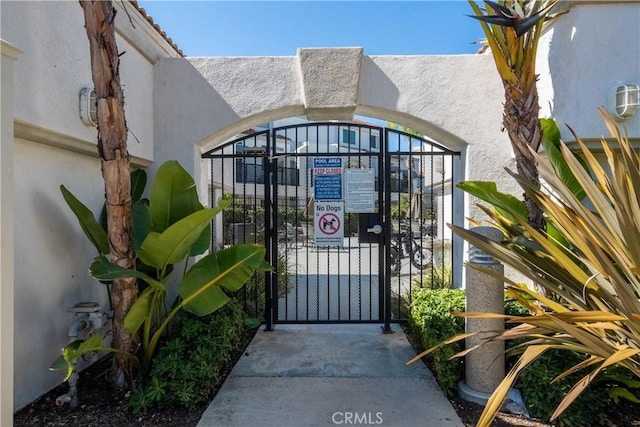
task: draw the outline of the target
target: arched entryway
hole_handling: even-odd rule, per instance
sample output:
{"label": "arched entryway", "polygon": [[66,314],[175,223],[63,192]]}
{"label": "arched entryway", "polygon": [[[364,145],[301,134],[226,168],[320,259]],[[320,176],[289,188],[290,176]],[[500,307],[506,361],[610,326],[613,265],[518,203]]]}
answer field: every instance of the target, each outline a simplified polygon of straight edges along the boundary
{"label": "arched entryway", "polygon": [[[155,74],[158,116],[163,118],[156,132],[155,160],[176,159],[186,166],[195,176],[202,192],[201,198],[211,197],[206,191],[210,177],[210,170],[201,167],[201,155],[217,148],[245,130],[292,117],[303,117],[310,121],[337,120],[352,123],[355,117],[369,117],[401,124],[431,138],[445,148],[460,154],[451,156],[451,181],[441,187],[451,190],[451,223],[463,225],[467,216],[476,216],[475,202],[465,204],[464,193],[455,189],[455,183],[468,179],[495,180],[507,192],[510,187],[503,185],[503,168],[511,165],[512,159],[508,150],[498,147],[508,147],[506,135],[500,132],[501,102],[494,94],[503,91],[499,78],[486,80],[496,72],[491,57],[484,55],[466,55],[446,57],[387,57],[365,56],[361,48],[299,49],[295,57],[235,58],[197,58],[162,60],[156,67]],[[454,286],[462,287],[464,250],[463,241],[452,235],[452,272]],[[258,166],[245,165],[244,173],[251,174]],[[173,120],[188,115],[188,120]],[[399,178],[402,170],[395,172]]]}

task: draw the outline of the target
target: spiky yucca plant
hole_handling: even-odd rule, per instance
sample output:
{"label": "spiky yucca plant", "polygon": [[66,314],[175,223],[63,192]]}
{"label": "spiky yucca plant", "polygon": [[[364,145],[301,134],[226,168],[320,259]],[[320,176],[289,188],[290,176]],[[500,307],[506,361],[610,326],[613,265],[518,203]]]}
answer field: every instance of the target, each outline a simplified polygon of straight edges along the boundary
{"label": "spiky yucca plant", "polygon": [[[517,326],[497,332],[491,340],[531,339],[511,350],[521,354],[517,362],[494,392],[478,422],[478,426],[489,426],[509,390],[522,370],[550,348],[587,354],[587,359],[561,374],[556,380],[575,372],[586,372],[567,394],[551,416],[552,420],[558,417],[603,370],[613,365],[625,368],[640,379],[640,154],[634,151],[627,135],[622,133],[609,113],[601,108],[600,113],[616,142],[612,144],[603,138],[600,144],[608,165],[604,168],[590,149],[576,136],[576,140],[590,173],[584,167],[573,153],[562,142],[561,149],[568,166],[586,195],[585,201],[580,200],[572,189],[557,175],[548,159],[535,153],[544,187],[540,190],[520,176],[511,172],[529,196],[539,204],[558,232],[559,239],[532,227],[520,212],[505,205],[498,209],[483,208],[494,225],[505,231],[506,241],[494,242],[464,228],[453,226],[454,231],[472,244],[522,273],[553,295],[553,299],[541,295],[528,287],[505,278],[506,292],[527,307],[534,315],[527,317],[465,312],[458,315],[471,318],[502,317],[506,322]],[[437,347],[466,338],[464,333],[442,343]],[[472,348],[455,356],[461,356],[476,349]],[[433,348],[418,356],[417,360]]]}

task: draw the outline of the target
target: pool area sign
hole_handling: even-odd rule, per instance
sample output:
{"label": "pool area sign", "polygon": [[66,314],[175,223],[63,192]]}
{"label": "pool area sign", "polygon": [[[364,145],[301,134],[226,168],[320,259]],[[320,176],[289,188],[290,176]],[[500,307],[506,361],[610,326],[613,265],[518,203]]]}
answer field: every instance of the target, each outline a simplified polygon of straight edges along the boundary
{"label": "pool area sign", "polygon": [[316,201],[333,200],[342,200],[343,196],[343,188],[342,179],[343,175],[342,158],[338,157],[322,157],[313,159],[314,187],[314,198]]}

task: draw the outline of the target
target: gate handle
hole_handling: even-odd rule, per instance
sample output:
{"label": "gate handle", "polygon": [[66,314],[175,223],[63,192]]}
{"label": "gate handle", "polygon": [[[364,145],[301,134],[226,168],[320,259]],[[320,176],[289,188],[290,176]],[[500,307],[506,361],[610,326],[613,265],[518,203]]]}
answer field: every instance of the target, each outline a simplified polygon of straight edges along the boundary
{"label": "gate handle", "polygon": [[382,227],[379,225],[375,225],[371,228],[367,228],[367,232],[373,233],[377,235],[381,234],[382,232]]}

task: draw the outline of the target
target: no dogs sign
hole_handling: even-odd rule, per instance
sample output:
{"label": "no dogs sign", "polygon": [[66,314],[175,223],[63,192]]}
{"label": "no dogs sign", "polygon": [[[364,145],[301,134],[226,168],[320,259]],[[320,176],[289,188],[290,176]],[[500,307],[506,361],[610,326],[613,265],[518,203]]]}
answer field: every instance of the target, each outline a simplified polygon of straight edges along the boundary
{"label": "no dogs sign", "polygon": [[315,229],[314,236],[316,245],[325,247],[330,246],[335,246],[342,247],[344,244],[344,209],[343,202],[316,202],[314,215]]}

